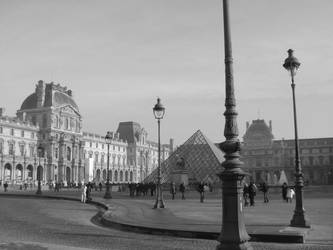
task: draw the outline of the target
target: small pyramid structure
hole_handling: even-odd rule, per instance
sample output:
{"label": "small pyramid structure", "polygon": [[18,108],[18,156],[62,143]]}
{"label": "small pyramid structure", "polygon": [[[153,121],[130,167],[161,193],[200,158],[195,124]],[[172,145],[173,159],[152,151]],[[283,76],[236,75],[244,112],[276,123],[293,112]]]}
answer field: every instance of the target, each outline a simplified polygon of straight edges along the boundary
{"label": "small pyramid structure", "polygon": [[[168,183],[172,182],[172,175],[173,171],[176,167],[177,161],[181,158],[183,158],[185,162],[185,168],[188,172],[189,182],[198,182],[202,181],[210,183],[214,183],[221,182],[217,174],[222,171],[221,163],[224,161],[224,153],[213,143],[199,130],[198,130],[183,144],[179,147],[170,155],[168,159],[161,163],[161,183]],[[148,182],[157,182],[157,168],[143,181]]]}

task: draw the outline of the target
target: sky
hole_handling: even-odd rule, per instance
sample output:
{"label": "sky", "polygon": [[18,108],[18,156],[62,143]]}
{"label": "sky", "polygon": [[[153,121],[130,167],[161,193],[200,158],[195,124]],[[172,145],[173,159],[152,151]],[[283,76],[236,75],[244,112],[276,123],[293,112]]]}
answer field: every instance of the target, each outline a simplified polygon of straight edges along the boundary
{"label": "sky", "polygon": [[[222,0],[93,0],[0,0],[0,107],[5,107],[7,115],[14,116],[25,98],[32,93],[38,80],[59,83],[73,90],[73,95],[83,117],[83,130],[104,135],[108,130],[116,131],[119,121],[136,121],[145,128],[151,140],[157,140],[157,124],[152,111],[158,96],[167,110],[161,124],[161,143],[166,143],[173,137],[176,145],[180,145],[198,129],[214,142],[225,141],[223,134],[225,119],[223,115],[225,95],[223,27]],[[311,0],[230,0],[231,34],[234,64],[234,80],[238,114],[239,139],[244,135],[247,121],[258,119],[272,120],[274,139],[292,139],[294,134],[290,77],[282,66],[288,49],[292,48],[301,65],[295,79],[299,138],[333,137],[333,117],[330,113],[333,103],[333,29],[332,0],[315,1]]]}

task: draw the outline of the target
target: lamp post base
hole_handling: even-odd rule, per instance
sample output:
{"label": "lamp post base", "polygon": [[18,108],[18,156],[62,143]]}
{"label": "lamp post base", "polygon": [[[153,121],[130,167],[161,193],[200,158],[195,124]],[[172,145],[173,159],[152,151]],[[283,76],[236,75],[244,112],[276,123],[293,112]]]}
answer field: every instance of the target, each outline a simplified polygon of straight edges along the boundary
{"label": "lamp post base", "polygon": [[253,250],[253,248],[250,244],[249,242],[243,242],[245,243],[240,243],[238,244],[234,243],[228,244],[222,243],[216,247],[216,250]]}
{"label": "lamp post base", "polygon": [[111,199],[112,197],[110,190],[110,188],[108,184],[106,190],[106,191],[103,198],[106,199]]}
{"label": "lamp post base", "polygon": [[296,211],[295,211],[292,219],[290,223],[290,226],[295,227],[299,227],[308,228],[312,227],[310,225],[310,222],[307,220],[306,219],[304,213]]}
{"label": "lamp post base", "polygon": [[163,200],[159,199],[160,200],[156,200],[156,201],[153,208],[155,209],[160,208],[165,208]]}

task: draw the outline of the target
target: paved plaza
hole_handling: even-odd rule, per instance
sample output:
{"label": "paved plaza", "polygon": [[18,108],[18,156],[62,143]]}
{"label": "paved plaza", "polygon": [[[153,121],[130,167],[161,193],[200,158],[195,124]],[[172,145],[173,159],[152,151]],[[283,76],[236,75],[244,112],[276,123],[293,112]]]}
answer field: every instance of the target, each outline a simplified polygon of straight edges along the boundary
{"label": "paved plaza", "polygon": [[[40,249],[177,249],[214,249],[218,242],[214,240],[180,237],[174,237],[167,235],[151,235],[152,231],[143,233],[143,231],[131,232],[116,226],[106,227],[99,224],[97,213],[101,214],[105,212],[99,208],[90,204],[83,204],[74,200],[37,199],[33,197],[27,198],[26,195],[34,195],[33,191],[28,192],[20,191],[12,191],[8,194],[19,195],[15,197],[0,196],[0,219],[2,223],[0,243],[0,249]],[[214,232],[218,233],[221,227],[222,207],[219,193],[210,194],[204,203],[200,203],[196,193],[188,193],[187,200],[173,200],[169,199],[169,194],[165,193],[166,209],[162,210],[152,210],[154,196],[129,198],[127,193],[113,192],[113,199],[107,201],[102,198],[103,192],[93,191],[93,200],[107,204],[110,209],[103,215],[107,220],[125,224],[139,225],[153,229],[158,228],[181,230],[194,230],[204,232]],[[309,192],[305,203],[306,213],[311,223],[312,228],[307,231],[304,244],[273,243],[258,242],[254,241],[250,243],[257,249],[333,249],[333,233],[331,223],[333,219],[333,200],[332,193],[328,189],[324,192],[320,191]],[[249,233],[256,233],[263,229],[282,228],[286,230],[295,205],[282,202],[278,193],[271,195],[271,200],[269,204],[264,204],[259,193],[255,207],[248,207],[244,208],[246,226]],[[44,191],[43,196],[49,195],[76,199],[80,196],[80,191],[64,190],[59,193]]]}

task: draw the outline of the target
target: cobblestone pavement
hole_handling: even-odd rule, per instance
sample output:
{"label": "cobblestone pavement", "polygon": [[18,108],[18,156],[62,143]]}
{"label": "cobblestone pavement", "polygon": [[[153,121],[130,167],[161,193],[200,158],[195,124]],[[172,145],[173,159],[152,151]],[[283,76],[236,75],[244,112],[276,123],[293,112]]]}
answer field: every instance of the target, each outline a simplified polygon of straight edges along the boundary
{"label": "cobblestone pavement", "polygon": [[[164,236],[146,235],[120,231],[112,229],[99,227],[92,223],[91,219],[99,211],[96,207],[86,204],[70,201],[16,198],[8,198],[0,197],[0,249],[37,249],[66,249],[70,250],[85,249],[160,249],[215,249],[218,241],[177,238]],[[332,245],[318,244],[284,244],[256,243],[252,242],[253,249],[304,249],[309,250],[332,249]]]}

